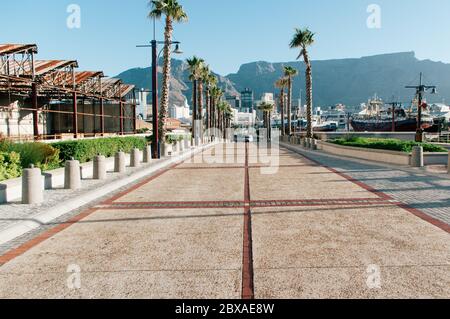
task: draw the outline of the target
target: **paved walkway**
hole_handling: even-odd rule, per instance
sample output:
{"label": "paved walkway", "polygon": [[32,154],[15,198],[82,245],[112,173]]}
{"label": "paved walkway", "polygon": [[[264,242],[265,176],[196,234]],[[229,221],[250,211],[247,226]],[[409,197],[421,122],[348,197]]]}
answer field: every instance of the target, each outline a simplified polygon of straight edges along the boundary
{"label": "paved walkway", "polygon": [[[450,297],[450,236],[443,223],[435,226],[409,207],[396,194],[397,186],[381,184],[382,175],[371,175],[367,167],[355,167],[347,162],[315,157],[310,159],[286,150],[279,152],[279,167],[275,174],[267,174],[254,146],[232,144],[207,151],[203,154],[154,176],[86,211],[68,223],[58,224],[51,230],[0,257],[0,298],[20,297],[113,298],[271,298]],[[223,158],[223,163],[205,164],[212,154]],[[317,164],[322,159],[326,165],[347,171],[343,174]],[[449,210],[439,206],[445,218]],[[390,183],[397,183],[393,175]]]}

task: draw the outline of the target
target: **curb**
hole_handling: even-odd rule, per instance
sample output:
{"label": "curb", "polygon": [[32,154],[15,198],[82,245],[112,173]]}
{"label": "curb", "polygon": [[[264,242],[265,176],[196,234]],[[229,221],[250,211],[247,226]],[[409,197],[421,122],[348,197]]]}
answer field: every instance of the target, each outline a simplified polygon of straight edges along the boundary
{"label": "curb", "polygon": [[115,191],[145,177],[153,174],[172,165],[183,161],[207,149],[216,143],[212,143],[201,147],[197,149],[188,151],[181,155],[163,160],[163,161],[139,171],[133,174],[106,185],[98,189],[79,196],[53,207],[45,212],[30,216],[28,220],[16,223],[0,231],[0,246],[5,244],[29,232],[49,223],[62,216],[72,211],[90,203]]}

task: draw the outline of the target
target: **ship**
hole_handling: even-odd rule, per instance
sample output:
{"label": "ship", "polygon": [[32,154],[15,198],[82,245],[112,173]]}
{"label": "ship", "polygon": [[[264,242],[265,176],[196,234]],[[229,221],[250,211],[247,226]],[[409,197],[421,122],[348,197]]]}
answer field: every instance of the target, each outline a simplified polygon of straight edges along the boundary
{"label": "ship", "polygon": [[[402,108],[386,107],[383,101],[375,95],[375,97],[370,99],[369,100],[365,109],[361,112],[352,116],[350,123],[354,131],[359,132],[388,132],[392,131],[401,132],[413,132],[417,130],[418,126],[418,120],[417,111],[413,112],[414,106],[417,109],[417,100],[413,101],[409,110]],[[421,127],[426,132],[434,132],[438,131],[439,123],[426,112],[422,113]]]}

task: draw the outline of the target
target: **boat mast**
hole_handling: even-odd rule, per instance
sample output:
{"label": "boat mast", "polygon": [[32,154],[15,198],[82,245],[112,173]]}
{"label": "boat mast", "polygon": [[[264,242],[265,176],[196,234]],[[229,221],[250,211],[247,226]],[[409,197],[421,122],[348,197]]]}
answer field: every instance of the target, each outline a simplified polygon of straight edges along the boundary
{"label": "boat mast", "polygon": [[420,76],[420,81],[418,86],[406,86],[406,88],[411,89],[415,89],[418,100],[418,110],[417,123],[416,138],[416,142],[423,142],[423,135],[424,131],[422,127],[422,115],[423,97],[425,93],[429,90],[431,90],[431,93],[434,94],[436,93],[436,86],[431,86],[425,85],[422,83],[422,79],[423,75],[421,71]]}

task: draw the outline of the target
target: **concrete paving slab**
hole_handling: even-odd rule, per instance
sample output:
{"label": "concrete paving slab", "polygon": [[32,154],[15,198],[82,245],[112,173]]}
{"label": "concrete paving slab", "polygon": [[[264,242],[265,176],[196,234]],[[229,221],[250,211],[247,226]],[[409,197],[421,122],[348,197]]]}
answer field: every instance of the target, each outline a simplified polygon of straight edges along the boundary
{"label": "concrete paving slab", "polygon": [[[255,292],[257,298],[330,298],[391,297],[450,296],[450,290],[446,284],[450,282],[450,234],[393,205],[371,207],[307,207],[271,209],[267,208],[254,209],[252,218],[253,232],[253,245],[255,276]],[[377,265],[382,269],[383,288],[374,294],[365,283],[368,277],[367,270],[370,265]]]}
{"label": "concrete paving slab", "polygon": [[338,198],[342,199],[353,198],[378,198],[376,194],[370,192],[340,176],[324,168],[316,166],[301,166],[297,167],[279,167],[276,174],[265,174],[259,169],[250,168],[251,196],[252,200],[263,200],[270,199],[274,200],[317,199],[334,199]]}
{"label": "concrete paving slab", "polygon": [[143,202],[166,201],[174,201],[178,202],[189,201],[230,201],[243,200],[244,186],[244,170],[238,168],[222,170],[223,169],[207,170],[172,170],[127,195],[116,201],[119,202]]}
{"label": "concrete paving slab", "polygon": [[[15,297],[42,298],[71,295],[64,291],[65,279],[62,283],[60,278],[68,278],[67,267],[73,264],[78,265],[83,273],[87,274],[81,296],[96,297],[109,296],[132,297],[170,297],[195,296],[204,298],[211,297],[238,297],[242,262],[243,218],[241,209],[209,210],[192,209],[176,211],[172,210],[121,210],[117,211],[101,210],[36,246],[4,265],[0,269],[0,296]],[[114,293],[105,290],[106,282],[115,287]],[[153,283],[146,286],[149,291],[144,292],[145,283]]]}

